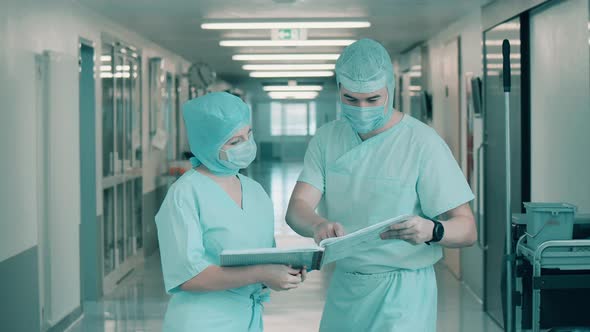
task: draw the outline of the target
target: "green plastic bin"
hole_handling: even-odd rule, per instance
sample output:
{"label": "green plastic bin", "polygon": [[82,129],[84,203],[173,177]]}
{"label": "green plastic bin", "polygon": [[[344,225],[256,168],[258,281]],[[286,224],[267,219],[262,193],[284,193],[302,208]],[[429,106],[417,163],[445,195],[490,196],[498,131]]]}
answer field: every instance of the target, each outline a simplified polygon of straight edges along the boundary
{"label": "green plastic bin", "polygon": [[539,245],[544,242],[552,240],[571,240],[573,235],[574,216],[577,210],[577,206],[567,203],[549,203],[532,202],[524,204],[527,216],[527,232],[530,236],[527,237],[527,246],[533,250]]}

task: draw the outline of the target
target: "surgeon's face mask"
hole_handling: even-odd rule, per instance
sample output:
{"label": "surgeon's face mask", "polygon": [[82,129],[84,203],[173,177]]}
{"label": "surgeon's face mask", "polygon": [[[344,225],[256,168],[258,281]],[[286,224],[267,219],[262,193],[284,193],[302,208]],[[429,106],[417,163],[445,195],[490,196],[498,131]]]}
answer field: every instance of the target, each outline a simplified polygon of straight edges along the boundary
{"label": "surgeon's face mask", "polygon": [[248,167],[254,160],[256,156],[257,148],[256,144],[251,133],[248,140],[244,142],[238,144],[231,148],[227,149],[221,149],[220,160],[223,165],[231,169],[243,169]]}
{"label": "surgeon's face mask", "polygon": [[340,101],[343,116],[347,119],[352,126],[354,130],[360,134],[365,134],[380,128],[385,124],[386,120],[385,112],[388,105],[388,95],[383,106],[360,107],[347,104],[341,101]]}

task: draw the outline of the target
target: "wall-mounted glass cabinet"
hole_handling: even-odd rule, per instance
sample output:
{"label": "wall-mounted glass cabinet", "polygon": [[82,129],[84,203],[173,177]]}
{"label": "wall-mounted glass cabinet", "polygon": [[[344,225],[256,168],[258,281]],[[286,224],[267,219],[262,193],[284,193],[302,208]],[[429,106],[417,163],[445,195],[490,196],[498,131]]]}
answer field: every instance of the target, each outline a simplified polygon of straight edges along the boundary
{"label": "wall-mounted glass cabinet", "polygon": [[102,232],[103,254],[103,277],[105,282],[104,289],[108,291],[109,285],[113,285],[133,267],[132,261],[141,255],[143,245],[142,198],[142,129],[141,80],[142,76],[140,51],[133,47],[109,38],[104,38],[98,71],[102,85],[102,150],[103,218]]}

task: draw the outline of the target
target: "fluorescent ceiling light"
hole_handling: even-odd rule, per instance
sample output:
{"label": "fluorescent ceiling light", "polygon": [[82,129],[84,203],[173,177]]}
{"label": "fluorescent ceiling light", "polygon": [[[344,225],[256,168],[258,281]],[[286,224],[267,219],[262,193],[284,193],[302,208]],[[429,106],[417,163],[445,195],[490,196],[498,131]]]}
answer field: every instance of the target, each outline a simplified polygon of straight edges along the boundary
{"label": "fluorescent ceiling light", "polygon": [[422,87],[420,86],[409,86],[409,90],[412,91],[422,91]]}
{"label": "fluorescent ceiling light", "polygon": [[[490,69],[501,69],[503,68],[503,64],[499,63],[495,63],[491,64],[487,64],[487,68]],[[511,63],[510,66],[512,69],[517,68],[521,68],[521,64],[519,63]]]}
{"label": "fluorescent ceiling light", "polygon": [[222,30],[255,29],[286,29],[290,28],[295,29],[312,29],[357,28],[367,28],[371,26],[371,23],[367,21],[335,21],[333,22],[264,22],[224,23],[206,23],[201,25],[201,29]]}
{"label": "fluorescent ceiling light", "polygon": [[512,22],[510,23],[506,23],[499,25],[491,30],[495,31],[518,31],[520,28],[520,23]]}
{"label": "fluorescent ceiling light", "polygon": [[316,98],[311,98],[304,96],[300,97],[271,97],[271,99],[276,100],[307,100],[314,99]]}
{"label": "fluorescent ceiling light", "polygon": [[409,76],[412,77],[420,77],[422,76],[421,72],[415,71],[411,71],[410,73],[409,71]]}
{"label": "fluorescent ceiling light", "polygon": [[[500,76],[500,71],[496,71],[492,70],[493,71],[487,71],[487,75],[490,76]],[[511,70],[511,76],[519,76],[521,75],[521,71],[519,70]]]}
{"label": "fluorescent ceiling light", "polygon": [[232,57],[233,60],[238,61],[273,61],[296,60],[337,60],[340,54],[237,54]]}
{"label": "fluorescent ceiling light", "polygon": [[131,76],[129,72],[116,72],[113,76],[113,73],[107,72],[104,72],[100,73],[100,78],[130,78]]}
{"label": "fluorescent ceiling light", "polygon": [[269,92],[268,95],[273,99],[313,99],[317,97],[318,96],[318,92]]}
{"label": "fluorescent ceiling light", "polygon": [[279,71],[281,72],[269,71],[267,72],[261,71],[250,72],[250,77],[259,78],[271,78],[294,77],[330,77],[335,74],[331,71]]}
{"label": "fluorescent ceiling light", "polygon": [[328,39],[324,40],[318,39],[316,40],[226,40],[220,41],[219,45],[225,47],[259,47],[302,46],[347,46],[355,42],[355,40],[335,39]]}
{"label": "fluorescent ceiling light", "polygon": [[101,55],[100,58],[100,60],[104,62],[108,62],[112,60],[110,59],[112,59],[110,55]]}
{"label": "fluorescent ceiling light", "polygon": [[[491,60],[492,59],[499,60],[503,59],[503,55],[500,53],[491,53],[493,54],[488,54],[487,53],[486,58]],[[510,56],[511,59],[521,59],[521,54],[517,53],[511,53]]]}
{"label": "fluorescent ceiling light", "polygon": [[264,86],[263,89],[265,91],[322,91],[323,87],[324,86],[318,85],[297,85],[293,86],[281,85],[269,86]]}
{"label": "fluorescent ceiling light", "polygon": [[411,70],[414,71],[419,71],[423,68],[419,65],[415,65],[411,67]]}
{"label": "fluorescent ceiling light", "polygon": [[100,71],[104,72],[108,72],[112,71],[112,66],[108,65],[101,65],[100,67]]}
{"label": "fluorescent ceiling light", "polygon": [[244,65],[242,68],[245,70],[254,71],[261,70],[259,71],[271,70],[280,71],[303,70],[335,70],[335,64],[264,64],[262,65]]}
{"label": "fluorescent ceiling light", "polygon": [[[487,45],[485,46],[502,46],[503,40],[486,40],[485,44]],[[509,40],[510,46],[515,46],[521,45],[521,41],[519,40]]]}

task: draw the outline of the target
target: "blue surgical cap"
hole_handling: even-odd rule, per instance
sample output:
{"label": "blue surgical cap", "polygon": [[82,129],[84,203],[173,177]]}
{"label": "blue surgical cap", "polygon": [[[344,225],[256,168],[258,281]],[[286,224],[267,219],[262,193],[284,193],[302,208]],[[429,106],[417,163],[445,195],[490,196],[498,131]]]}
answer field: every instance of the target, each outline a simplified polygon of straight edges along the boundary
{"label": "blue surgical cap", "polygon": [[238,97],[225,92],[214,92],[186,102],[183,106],[183,113],[189,144],[191,151],[195,157],[191,158],[191,163],[195,166],[202,164],[206,166],[211,172],[217,175],[233,175],[237,174],[237,170],[229,169],[220,162],[219,155],[220,148],[240,129],[251,124],[251,112],[249,106]]}
{"label": "blue surgical cap", "polygon": [[343,87],[352,92],[357,93],[370,93],[381,89],[387,86],[388,94],[389,114],[393,108],[395,80],[392,62],[390,57],[383,45],[376,41],[371,39],[361,39],[346,47],[338,59],[335,66],[336,77],[339,88]]}

